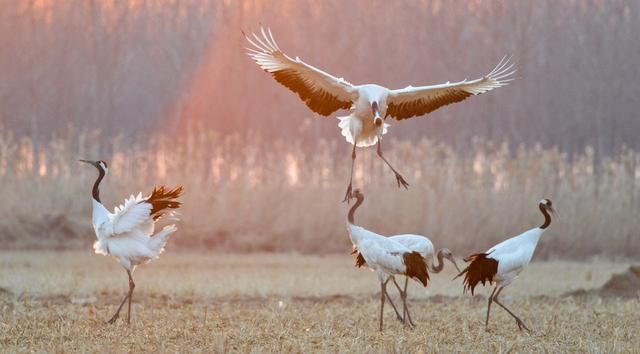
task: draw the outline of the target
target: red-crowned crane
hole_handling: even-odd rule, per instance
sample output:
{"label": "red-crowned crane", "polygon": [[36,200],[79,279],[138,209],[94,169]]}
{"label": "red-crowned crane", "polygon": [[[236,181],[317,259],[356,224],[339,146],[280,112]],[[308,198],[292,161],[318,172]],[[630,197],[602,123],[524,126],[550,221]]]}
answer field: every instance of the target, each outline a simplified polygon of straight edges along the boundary
{"label": "red-crowned crane", "polygon": [[[409,249],[417,252],[422,255],[426,262],[428,270],[436,274],[441,272],[444,267],[443,258],[449,260],[455,267],[458,272],[461,272],[451,251],[447,248],[442,248],[436,253],[433,244],[430,239],[425,236],[410,234],[403,234],[388,237],[390,239],[400,243]],[[356,248],[353,252],[356,256],[356,266],[360,267],[367,266],[366,261]],[[400,287],[393,277],[393,281],[402,296],[406,298],[407,294],[408,278],[405,278],[404,290],[400,290]],[[403,321],[408,321],[413,326],[415,326],[406,308],[403,313]],[[438,264],[434,263],[437,257]],[[402,301],[406,303],[406,300]]]}
{"label": "red-crowned crane", "polygon": [[[372,232],[354,224],[354,216],[356,209],[364,202],[364,195],[357,189],[353,191],[356,202],[351,208],[348,213],[347,222],[347,229],[351,240],[353,244],[358,250],[368,265],[377,275],[381,285],[380,330],[383,331],[383,313],[385,298],[388,298],[394,309],[399,319],[401,319],[386,290],[386,286],[390,279],[395,275],[403,275],[414,279],[426,286],[429,278],[426,261],[419,252],[413,251],[407,248],[401,244],[388,238]],[[405,311],[408,311],[406,303],[406,296],[403,296]],[[411,326],[405,320],[405,325]]]}
{"label": "red-crowned crane", "polygon": [[518,328],[529,330],[523,321],[501,303],[498,298],[503,289],[511,283],[529,263],[533,255],[540,237],[551,223],[551,215],[554,211],[551,200],[544,199],[539,202],[539,209],[544,217],[544,222],[541,226],[529,230],[519,235],[506,240],[496,245],[485,252],[473,254],[464,260],[470,264],[456,277],[464,275],[464,291],[471,289],[472,296],[478,283],[482,282],[483,286],[488,282],[496,285],[488,299],[487,315],[484,328],[488,330],[489,315],[492,302],[496,303],[511,315],[516,321]]}
{"label": "red-crowned crane", "polygon": [[135,285],[132,274],[136,266],[146,263],[152,259],[157,258],[163,251],[169,236],[178,229],[173,224],[164,227],[161,231],[154,234],[155,225],[158,220],[167,210],[179,208],[182,204],[176,200],[181,195],[183,190],[181,186],[171,189],[167,189],[163,186],[154,189],[150,196],[143,197],[140,193],[136,196],[132,195],[121,205],[115,208],[114,213],[110,213],[100,201],[99,186],[102,180],[108,173],[108,166],[106,161],[97,161],[79,160],[97,167],[99,174],[92,188],[92,222],[97,239],[93,247],[96,254],[110,255],[118,259],[127,272],[129,283],[129,290],[111,319],[106,323],[113,324],[117,319],[124,303],[128,300],[127,323],[130,323],[131,307],[132,296]]}
{"label": "red-crowned crane", "polygon": [[282,52],[278,46],[270,30],[261,28],[260,35],[253,33],[245,37],[252,47],[247,49],[247,54],[264,70],[272,75],[277,81],[297,94],[304,103],[313,111],[323,116],[328,116],[340,109],[353,109],[349,116],[337,117],[340,121],[338,125],[347,141],[353,145],[350,178],[344,201],[350,201],[352,194],[353,166],[356,156],[356,146],[365,147],[377,144],[377,154],[385,162],[395,175],[398,186],[408,188],[408,183],[391,165],[382,154],[381,145],[382,135],[386,134],[389,125],[383,122],[389,116],[399,120],[425,115],[443,106],[461,101],[472,95],[478,95],[506,85],[512,80],[511,76],[515,71],[507,58],[503,58],[493,70],[482,78],[438,85],[413,87],[392,90],[375,84],[354,85],[341,78],[336,77],[304,62],[296,56],[294,60]]}

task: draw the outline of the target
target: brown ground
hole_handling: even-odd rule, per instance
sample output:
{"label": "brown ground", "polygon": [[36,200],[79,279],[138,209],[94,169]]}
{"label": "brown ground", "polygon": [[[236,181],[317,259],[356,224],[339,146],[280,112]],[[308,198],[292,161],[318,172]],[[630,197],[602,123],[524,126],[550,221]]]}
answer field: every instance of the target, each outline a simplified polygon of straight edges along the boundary
{"label": "brown ground", "polygon": [[493,308],[489,333],[484,330],[487,288],[479,291],[475,298],[461,294],[461,281],[450,281],[454,274],[450,269],[432,277],[433,281],[426,290],[413,283],[410,289],[410,302],[417,327],[414,331],[403,328],[386,306],[384,333],[377,330],[378,286],[372,273],[354,268],[349,256],[249,255],[229,255],[170,252],[151,264],[141,267],[134,275],[137,284],[130,327],[120,320],[115,326],[104,325],[127,288],[126,273],[110,258],[93,255],[88,252],[22,252],[0,253],[0,313],[0,350],[4,352],[27,351],[166,351],[173,352],[212,351],[269,352],[278,351],[435,352],[446,351],[529,352],[533,351],[634,352],[640,349],[640,296],[625,298],[593,295],[566,297],[561,294],[580,289],[595,289],[606,283],[613,273],[624,273],[630,264],[622,262],[535,262],[503,294],[504,303],[518,313],[532,330],[530,334],[520,332],[511,318],[498,307]]}

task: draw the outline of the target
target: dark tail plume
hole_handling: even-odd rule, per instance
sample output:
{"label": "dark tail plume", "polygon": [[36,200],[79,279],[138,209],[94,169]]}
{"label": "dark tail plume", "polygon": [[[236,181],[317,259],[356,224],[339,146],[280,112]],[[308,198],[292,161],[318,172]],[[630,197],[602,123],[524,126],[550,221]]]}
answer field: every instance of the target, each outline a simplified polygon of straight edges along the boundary
{"label": "dark tail plume", "polygon": [[176,209],[180,207],[182,203],[176,200],[181,196],[183,192],[183,186],[178,186],[172,189],[165,188],[165,186],[155,187],[150,197],[146,201],[150,203],[152,206],[151,214],[154,220],[159,219],[164,213],[168,209]]}
{"label": "dark tail plume", "polygon": [[411,252],[403,254],[404,263],[406,267],[406,276],[419,280],[426,288],[429,278],[426,261],[419,252]]}
{"label": "dark tail plume", "polygon": [[480,253],[474,254],[464,260],[471,263],[453,279],[466,275],[463,282],[464,286],[464,291],[471,290],[472,296],[474,293],[474,289],[480,281],[484,287],[487,280],[489,283],[493,282],[493,278],[497,272],[498,266],[498,261],[487,257],[489,253]]}
{"label": "dark tail plume", "polygon": [[351,254],[355,254],[356,256],[356,267],[360,268],[361,267],[366,265],[366,261],[360,252],[356,249],[354,249]]}

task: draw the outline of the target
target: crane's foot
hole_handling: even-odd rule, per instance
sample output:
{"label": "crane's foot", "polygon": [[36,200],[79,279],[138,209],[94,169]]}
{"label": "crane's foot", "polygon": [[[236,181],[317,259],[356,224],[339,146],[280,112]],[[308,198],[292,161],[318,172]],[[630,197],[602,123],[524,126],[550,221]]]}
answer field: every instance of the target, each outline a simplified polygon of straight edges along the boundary
{"label": "crane's foot", "polygon": [[526,325],[525,325],[523,321],[518,318],[516,318],[516,322],[518,326],[521,331],[524,329],[529,332],[531,332],[530,331]]}
{"label": "crane's foot", "polygon": [[119,317],[119,314],[120,313],[116,312],[111,319],[104,323],[107,324],[114,324]]}
{"label": "crane's foot", "polygon": [[412,330],[416,327],[412,320],[409,318],[405,319],[402,319],[401,321],[405,327]]}
{"label": "crane's foot", "polygon": [[409,321],[408,321],[404,323],[404,326],[407,328],[412,330],[415,329],[415,325],[414,325]]}
{"label": "crane's foot", "polygon": [[407,190],[409,185],[399,173],[395,172],[395,175],[398,186],[398,188],[404,187]]}
{"label": "crane's foot", "polygon": [[408,320],[408,322],[412,329],[416,327],[416,325],[412,320],[410,317]]}
{"label": "crane's foot", "polygon": [[352,184],[350,183],[346,191],[345,196],[343,200],[343,202],[347,202],[349,204],[352,198],[353,198],[352,191]]}

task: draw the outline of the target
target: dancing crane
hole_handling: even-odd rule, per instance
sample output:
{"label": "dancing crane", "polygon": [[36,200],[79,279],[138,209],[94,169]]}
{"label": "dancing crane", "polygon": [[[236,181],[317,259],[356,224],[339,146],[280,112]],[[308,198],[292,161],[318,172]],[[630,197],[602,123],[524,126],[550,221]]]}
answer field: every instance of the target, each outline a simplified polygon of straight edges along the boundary
{"label": "dancing crane", "polygon": [[117,319],[124,303],[128,300],[127,323],[130,324],[131,304],[132,296],[135,285],[132,274],[136,266],[146,263],[152,259],[157,258],[164,250],[168,237],[178,229],[173,224],[164,227],[161,231],[154,234],[155,225],[168,209],[178,209],[182,204],[176,200],[181,195],[183,190],[181,186],[171,189],[167,189],[163,186],[154,188],[150,196],[142,197],[141,192],[136,196],[132,195],[125,200],[124,204],[116,207],[113,213],[109,212],[100,200],[99,186],[102,180],[108,173],[108,166],[106,161],[97,161],[79,160],[82,162],[90,164],[97,168],[99,173],[92,190],[92,222],[97,239],[93,247],[96,254],[110,255],[118,259],[120,264],[127,272],[129,283],[129,290],[113,316],[107,323],[113,324]]}
{"label": "dancing crane", "polygon": [[270,29],[261,28],[260,35],[254,33],[244,36],[253,48],[247,48],[247,55],[252,59],[264,70],[272,75],[274,79],[298,95],[303,102],[313,111],[323,116],[328,116],[340,109],[352,109],[351,115],[339,117],[339,127],[347,142],[353,145],[350,177],[344,201],[350,201],[352,197],[353,166],[356,158],[356,147],[366,147],[377,144],[377,154],[395,174],[397,186],[407,188],[409,184],[405,180],[391,165],[383,155],[381,145],[382,135],[386,134],[389,124],[383,122],[388,116],[400,120],[425,115],[443,106],[461,101],[470,96],[481,94],[506,85],[512,80],[511,76],[515,71],[505,56],[493,70],[482,78],[429,86],[408,87],[393,90],[374,84],[354,85],[341,78],[336,77],[304,62],[297,57],[291,58],[281,51],[272,34]]}
{"label": "dancing crane", "polygon": [[488,282],[496,285],[488,299],[487,315],[484,328],[488,330],[489,315],[492,302],[496,303],[506,311],[515,319],[519,329],[529,330],[522,320],[500,302],[498,298],[503,289],[511,283],[529,263],[533,255],[540,237],[551,223],[551,215],[554,211],[551,200],[543,199],[539,204],[539,209],[544,217],[544,223],[539,227],[531,229],[519,235],[506,240],[496,245],[485,252],[473,254],[464,260],[470,264],[456,277],[464,275],[464,291],[471,290],[472,296],[477,285],[481,281],[483,286]]}
{"label": "dancing crane", "polygon": [[[461,272],[451,251],[447,248],[442,248],[436,254],[433,244],[430,239],[425,236],[410,234],[403,234],[388,237],[392,240],[400,243],[412,251],[416,251],[422,255],[426,262],[428,270],[436,274],[441,272],[444,267],[443,258],[449,260],[455,267],[458,272]],[[357,249],[354,249],[352,253],[356,255],[356,266],[360,268],[367,265],[365,260]],[[400,290],[400,287],[393,277],[393,281],[402,296],[406,298],[407,294],[408,278],[405,278],[404,290]],[[415,326],[406,308],[403,312],[403,321],[408,321],[413,326]],[[436,265],[433,258],[437,258],[438,263]]]}
{"label": "dancing crane", "polygon": [[[381,332],[383,329],[383,313],[385,298],[388,298],[399,319],[402,319],[386,291],[386,286],[390,279],[395,275],[403,275],[416,280],[427,286],[429,277],[426,262],[422,255],[418,252],[410,250],[401,244],[386,237],[377,234],[354,224],[354,216],[356,209],[364,202],[364,195],[357,189],[353,191],[356,201],[349,211],[347,219],[347,228],[352,244],[356,247],[367,264],[377,275],[381,285],[381,302],[379,323]],[[406,296],[403,296],[404,308],[408,312],[406,301]],[[405,321],[405,325],[410,325]]]}

